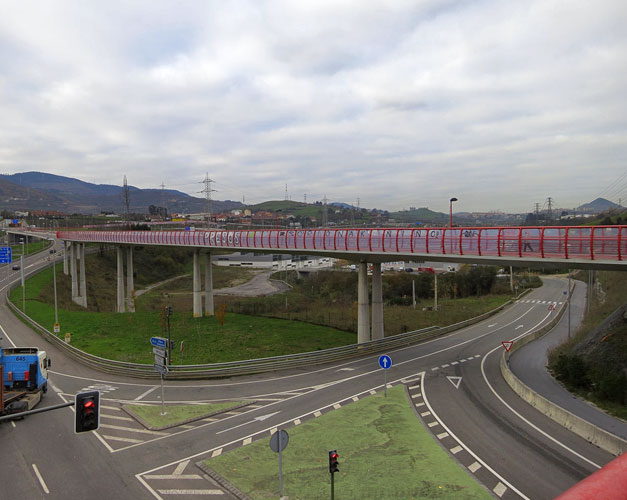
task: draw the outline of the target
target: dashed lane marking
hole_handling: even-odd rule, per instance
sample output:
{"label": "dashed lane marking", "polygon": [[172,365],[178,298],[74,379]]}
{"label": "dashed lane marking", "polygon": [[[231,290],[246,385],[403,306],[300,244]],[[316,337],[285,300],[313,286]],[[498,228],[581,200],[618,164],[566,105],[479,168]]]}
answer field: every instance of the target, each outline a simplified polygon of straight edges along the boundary
{"label": "dashed lane marking", "polygon": [[463,450],[463,448],[459,445],[453,448],[449,450],[452,454],[456,454]]}
{"label": "dashed lane marking", "polygon": [[474,473],[482,466],[477,462],[475,461],[467,468],[473,473]]}
{"label": "dashed lane marking", "polygon": [[437,435],[437,438],[441,440],[449,436],[448,432],[444,432]]}
{"label": "dashed lane marking", "polygon": [[214,458],[222,454],[223,448],[220,448],[213,451],[211,457]]}
{"label": "dashed lane marking", "polygon": [[450,365],[456,365],[460,363],[458,361],[454,361],[450,363],[452,364]]}
{"label": "dashed lane marking", "polygon": [[431,413],[430,411],[429,411],[425,411],[427,412],[424,412],[420,414],[422,416],[420,417],[424,417],[432,414]]}
{"label": "dashed lane marking", "polygon": [[242,445],[245,446],[251,443],[252,441],[252,437],[247,437],[249,438],[245,438],[242,442]]}
{"label": "dashed lane marking", "polygon": [[449,364],[445,364],[441,365],[442,368],[446,368],[450,366]]}
{"label": "dashed lane marking", "polygon": [[37,464],[32,464],[32,468],[33,468],[38,480],[39,480],[40,484],[42,488],[46,494],[49,494],[50,492],[45,482],[36,465]]}
{"label": "dashed lane marking", "polygon": [[500,499],[507,489],[505,485],[504,485],[500,482],[499,481],[495,487],[494,487],[493,491]]}
{"label": "dashed lane marking", "polygon": [[437,367],[432,367],[431,370],[434,371],[438,370],[440,368],[436,366]]}
{"label": "dashed lane marking", "polygon": [[292,422],[294,422],[294,425],[300,425],[301,421],[300,419],[296,419]]}
{"label": "dashed lane marking", "polygon": [[429,428],[433,427],[440,424],[438,423],[440,422],[435,421],[433,422],[431,422],[427,424]]}

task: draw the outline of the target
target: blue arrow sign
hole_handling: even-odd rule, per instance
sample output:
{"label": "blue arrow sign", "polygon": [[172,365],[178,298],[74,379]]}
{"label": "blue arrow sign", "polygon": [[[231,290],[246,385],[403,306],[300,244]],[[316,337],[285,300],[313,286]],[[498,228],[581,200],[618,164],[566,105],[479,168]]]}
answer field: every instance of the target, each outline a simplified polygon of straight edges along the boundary
{"label": "blue arrow sign", "polygon": [[378,360],[379,366],[385,370],[389,369],[392,365],[392,361],[390,357],[387,355],[381,355]]}
{"label": "blue arrow sign", "polygon": [[152,337],[150,340],[152,346],[160,348],[165,349],[167,345],[167,339],[158,337]]}
{"label": "blue arrow sign", "polygon": [[11,247],[0,247],[0,263],[11,263],[12,261],[12,251]]}

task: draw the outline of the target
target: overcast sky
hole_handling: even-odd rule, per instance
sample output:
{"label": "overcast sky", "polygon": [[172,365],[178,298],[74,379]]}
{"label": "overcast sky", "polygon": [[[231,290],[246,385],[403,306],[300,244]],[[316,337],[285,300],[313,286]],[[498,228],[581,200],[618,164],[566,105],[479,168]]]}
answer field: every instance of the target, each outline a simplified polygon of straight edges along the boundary
{"label": "overcast sky", "polygon": [[417,206],[447,212],[449,197],[459,198],[454,210],[528,212],[551,196],[558,207],[573,207],[602,195],[627,203],[627,108],[627,4],[626,0],[422,1],[171,1],[0,1],[0,173],[42,171],[92,182],[121,185],[124,174],[131,185],[143,188],[167,187],[198,196],[206,173],[215,181],[213,198],[255,202],[284,198],[286,183],[290,199],[310,202],[324,198],[391,210]]}

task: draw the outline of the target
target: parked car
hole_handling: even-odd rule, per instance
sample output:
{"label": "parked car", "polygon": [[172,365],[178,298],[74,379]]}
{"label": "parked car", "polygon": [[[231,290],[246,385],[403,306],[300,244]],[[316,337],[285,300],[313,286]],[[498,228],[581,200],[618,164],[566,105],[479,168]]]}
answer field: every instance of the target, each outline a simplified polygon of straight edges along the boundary
{"label": "parked car", "polygon": [[22,269],[20,267],[20,266],[21,265],[13,265],[12,268],[13,271]]}

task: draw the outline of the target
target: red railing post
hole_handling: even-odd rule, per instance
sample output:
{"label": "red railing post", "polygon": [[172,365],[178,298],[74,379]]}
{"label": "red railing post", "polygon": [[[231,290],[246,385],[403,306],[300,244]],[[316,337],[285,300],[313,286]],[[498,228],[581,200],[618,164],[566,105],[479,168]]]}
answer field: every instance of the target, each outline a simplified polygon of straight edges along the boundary
{"label": "red railing post", "polygon": [[618,242],[617,240],[618,245],[618,249],[617,253],[618,259],[620,262],[622,259],[622,252],[621,247],[622,241],[622,226],[618,226]]}
{"label": "red railing post", "polygon": [[459,239],[459,254],[462,255],[463,255],[463,239],[462,241],[463,234],[463,230],[461,229],[459,229],[460,234]]}
{"label": "red railing post", "polygon": [[501,253],[501,236],[502,228],[500,228],[498,229],[497,238],[497,245],[498,255],[499,257],[502,256]]}
{"label": "red railing post", "polygon": [[568,251],[568,244],[569,228],[566,228],[565,231],[564,245],[565,249],[565,259],[567,259],[569,258]]}
{"label": "red railing post", "polygon": [[481,256],[481,237],[482,229],[479,229],[478,232],[478,255]]}
{"label": "red railing post", "polygon": [[522,258],[522,241],[523,227],[519,228],[518,243],[518,248],[519,258]]}
{"label": "red railing post", "polygon": [[594,260],[594,228],[592,227],[589,229],[591,230],[590,241],[590,256],[591,260]]}
{"label": "red railing post", "polygon": [[541,229],[540,242],[541,257],[544,258],[544,235],[545,229],[544,227]]}

